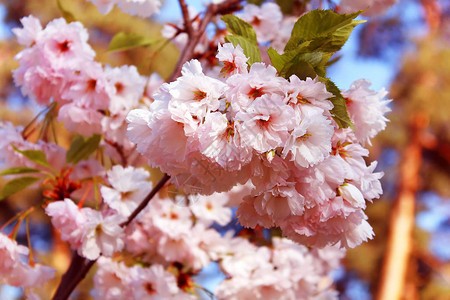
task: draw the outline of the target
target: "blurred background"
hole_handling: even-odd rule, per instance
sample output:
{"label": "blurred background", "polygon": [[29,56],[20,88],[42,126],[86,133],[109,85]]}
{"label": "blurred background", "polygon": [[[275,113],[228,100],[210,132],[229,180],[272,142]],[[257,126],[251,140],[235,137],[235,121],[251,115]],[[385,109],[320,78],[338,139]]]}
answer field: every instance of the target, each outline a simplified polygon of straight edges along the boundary
{"label": "blurred background", "polygon": [[[329,75],[341,89],[348,89],[353,81],[363,77],[370,80],[374,90],[387,89],[392,101],[388,127],[372,143],[370,161],[379,160],[378,169],[384,171],[383,184],[384,196],[368,206],[367,213],[376,235],[374,239],[348,252],[342,266],[334,275],[341,299],[374,299],[387,284],[397,281],[390,270],[406,267],[407,272],[402,294],[404,299],[450,299],[450,0],[399,0],[386,14],[369,18],[367,23],[357,26],[341,53],[342,58],[328,69]],[[101,15],[95,6],[84,0],[61,1],[65,10],[69,11],[88,28],[90,35],[89,41],[97,53],[96,60],[111,65],[134,64],[144,76],[156,72],[167,79],[176,63],[178,49],[170,44],[158,53],[154,46],[113,53],[107,51],[108,44],[114,34],[120,31],[132,32],[152,38],[159,37],[163,22],[176,22],[181,14],[176,0],[166,0],[161,14],[153,20],[136,18],[123,13],[116,9],[106,16]],[[19,67],[13,56],[21,50],[11,32],[11,28],[18,27],[20,18],[32,14],[39,18],[43,24],[62,15],[56,0],[1,0],[0,5],[0,121],[10,121],[17,125],[27,125],[39,108],[22,96],[12,81],[11,70]],[[44,216],[33,215],[31,230],[33,247],[41,254],[40,259],[64,271],[69,259],[67,245],[51,239],[53,235]],[[0,203],[0,225],[30,204],[39,201],[32,193],[24,192]],[[213,267],[200,276],[212,291],[220,277]],[[11,287],[0,286],[0,299],[14,299],[20,294]],[[89,279],[82,283],[78,299],[88,299]],[[201,10],[201,1],[186,1]],[[60,135],[65,135],[63,128],[59,128]],[[25,239],[24,231],[19,239]],[[412,239],[408,234],[411,227]],[[46,255],[50,250],[54,255]]]}

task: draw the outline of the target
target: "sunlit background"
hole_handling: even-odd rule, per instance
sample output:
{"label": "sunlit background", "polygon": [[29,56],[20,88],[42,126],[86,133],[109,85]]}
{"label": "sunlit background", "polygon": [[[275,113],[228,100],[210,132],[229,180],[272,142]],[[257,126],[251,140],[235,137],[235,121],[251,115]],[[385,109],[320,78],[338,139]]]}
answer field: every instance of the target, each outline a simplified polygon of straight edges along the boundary
{"label": "sunlit background", "polygon": [[[399,188],[402,184],[399,167],[407,154],[406,150],[415,127],[410,124],[418,117],[426,124],[420,133],[421,159],[416,192],[414,240],[408,267],[408,276],[404,294],[406,299],[450,299],[450,0],[401,0],[381,17],[365,18],[368,22],[357,27],[340,53],[341,58],[328,69],[329,74],[341,89],[348,89],[353,81],[362,78],[370,80],[375,91],[386,87],[390,92],[389,97],[393,99],[388,128],[373,142],[370,160],[379,160],[378,168],[384,171],[383,185],[385,193],[382,198],[368,206],[367,213],[376,235],[375,239],[355,249],[350,250],[341,267],[334,275],[341,299],[372,299],[376,293],[380,280],[390,223],[391,208],[401,195]],[[165,1],[165,6],[153,22],[127,16],[115,10],[106,17],[100,15],[92,4],[82,0],[63,1],[67,7],[89,30],[91,43],[97,52],[97,60],[114,65],[135,64],[144,76],[157,71],[163,78],[167,78],[175,64],[178,53],[175,47],[168,46],[154,62],[148,62],[152,49],[139,49],[117,53],[107,53],[106,48],[113,34],[121,30],[143,33],[152,37],[160,36],[161,22],[177,22],[181,14],[176,0]],[[55,0],[4,0],[0,6],[0,120],[9,120],[16,124],[26,124],[38,109],[20,94],[12,83],[11,72],[18,65],[12,58],[21,49],[12,36],[11,29],[18,26],[20,17],[32,14],[40,18],[43,24],[60,15]],[[67,246],[52,243],[52,232],[43,216],[37,216],[32,222],[32,243],[42,260],[56,262],[63,270],[67,262]],[[0,202],[0,225],[36,199],[30,194],[23,193],[6,201]],[[216,265],[212,264],[197,277],[210,291],[224,278]],[[21,289],[2,285],[0,289],[0,299],[21,299]],[[203,1],[186,1],[201,12]],[[86,282],[79,287],[87,295],[91,287]],[[26,237],[22,231],[18,240],[22,241]],[[49,258],[49,251],[57,254]],[[77,299],[84,299],[80,292]]]}

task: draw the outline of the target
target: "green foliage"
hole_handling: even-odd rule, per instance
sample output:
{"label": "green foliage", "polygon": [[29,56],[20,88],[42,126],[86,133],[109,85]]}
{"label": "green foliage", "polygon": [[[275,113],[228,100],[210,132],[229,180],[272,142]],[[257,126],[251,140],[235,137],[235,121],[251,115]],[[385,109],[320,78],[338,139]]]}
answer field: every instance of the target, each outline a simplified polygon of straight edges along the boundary
{"label": "green foliage", "polygon": [[326,87],[329,92],[333,93],[334,97],[329,100],[333,103],[334,107],[331,111],[333,118],[338,124],[342,128],[350,127],[354,130],[354,125],[349,117],[348,112],[346,106],[346,101],[342,95],[339,88],[335,84],[334,82],[327,78],[321,78],[325,83]]}
{"label": "green foliage", "polygon": [[115,51],[122,51],[131,49],[139,47],[143,47],[151,45],[157,42],[155,39],[152,39],[135,33],[131,33],[119,32],[113,37],[108,47],[108,51],[112,52]]}
{"label": "green foliage", "polygon": [[300,17],[294,26],[289,40],[284,49],[284,53],[280,54],[273,48],[268,49],[268,54],[274,67],[277,69],[280,76],[287,78],[294,74],[304,81],[307,77],[314,78],[317,76],[325,83],[328,91],[333,93],[334,97],[330,99],[334,105],[332,112],[335,121],[342,127],[353,127],[346,108],[345,100],[336,86],[330,79],[326,78],[326,67],[334,61],[329,61],[336,51],[340,50],[347,40],[354,27],[358,24],[365,21],[358,21],[352,20],[361,13],[360,12],[340,15],[328,10],[314,10]]}
{"label": "green foliage", "polygon": [[244,54],[249,58],[248,63],[250,65],[256,62],[261,62],[261,56],[258,45],[256,34],[252,26],[248,23],[237,17],[233,15],[226,15],[221,18],[226,24],[228,31],[232,33],[232,35],[227,35],[224,40],[231,43],[235,46],[239,44],[243,49]]}
{"label": "green foliage", "polygon": [[76,20],[73,14],[65,8],[63,6],[61,2],[61,0],[57,0],[57,4],[58,8],[60,11],[62,16],[68,23],[71,22],[76,21]]}
{"label": "green foliage", "polygon": [[10,175],[22,174],[27,173],[36,173],[41,171],[33,168],[23,167],[13,167],[11,168],[4,169],[2,172],[1,170],[0,174],[1,176]]}
{"label": "green foliage", "polygon": [[308,51],[317,50],[327,52],[336,52],[344,45],[356,24],[364,23],[366,21],[358,20],[352,20],[355,18],[361,13],[361,11],[350,14],[337,14],[330,10],[314,10],[299,18],[295,24],[291,34],[291,37],[285,47],[285,51],[295,50],[302,46]]}
{"label": "green foliage", "polygon": [[28,159],[33,162],[39,165],[49,168],[51,168],[51,167],[48,163],[47,159],[44,152],[40,150],[20,150],[13,145],[12,144],[13,149],[17,152],[22,154],[23,155]]}
{"label": "green foliage", "polygon": [[[296,4],[297,0],[276,0],[276,2],[280,8],[284,15],[285,14],[292,14],[292,13],[294,9],[294,5]],[[306,1],[304,2],[309,2],[307,1]]]}
{"label": "green foliage", "polygon": [[249,4],[253,4],[259,6],[265,1],[263,0],[247,0],[248,5]]}
{"label": "green foliage", "polygon": [[36,177],[22,177],[20,178],[12,179],[5,184],[1,192],[0,196],[0,200],[2,200],[11,195],[22,190],[36,182],[40,180],[42,178]]}
{"label": "green foliage", "polygon": [[97,150],[101,139],[100,135],[95,134],[90,137],[86,139],[82,136],[79,135],[74,138],[71,144],[69,149],[66,154],[66,162],[75,164],[82,160],[86,159],[96,150]]}

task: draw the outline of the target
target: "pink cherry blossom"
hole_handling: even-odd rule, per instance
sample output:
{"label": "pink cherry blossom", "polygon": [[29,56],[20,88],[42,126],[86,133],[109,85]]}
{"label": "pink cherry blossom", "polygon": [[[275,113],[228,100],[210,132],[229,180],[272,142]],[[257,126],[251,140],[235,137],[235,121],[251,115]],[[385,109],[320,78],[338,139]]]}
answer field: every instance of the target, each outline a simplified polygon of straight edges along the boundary
{"label": "pink cherry blossom", "polygon": [[355,134],[358,140],[363,144],[368,142],[370,146],[370,139],[386,128],[386,123],[388,120],[384,115],[391,110],[387,105],[392,101],[383,99],[387,95],[387,91],[383,89],[378,92],[373,91],[369,88],[370,82],[362,79],[353,83],[348,91],[343,91],[343,95],[347,100],[347,107],[349,114],[355,125]]}
{"label": "pink cherry blossom", "polygon": [[283,146],[289,137],[289,132],[295,127],[294,111],[291,107],[284,104],[281,97],[274,95],[271,96],[265,95],[254,101],[247,107],[246,112],[237,112],[236,119],[242,122],[239,129],[244,143],[261,153]]}
{"label": "pink cherry blossom", "polygon": [[269,3],[265,3],[259,7],[256,5],[251,4],[247,4],[244,8],[243,13],[239,15],[242,19],[246,21],[252,25],[257,35],[258,41],[262,43],[274,39],[280,27],[281,23],[283,17],[279,6],[277,4],[268,2]]}
{"label": "pink cherry blossom", "polygon": [[233,75],[238,73],[242,74],[248,72],[248,68],[247,64],[248,58],[244,55],[242,47],[238,44],[235,48],[232,43],[226,43],[222,45],[218,44],[218,54],[215,56],[223,63],[223,67],[221,73],[224,77]]}

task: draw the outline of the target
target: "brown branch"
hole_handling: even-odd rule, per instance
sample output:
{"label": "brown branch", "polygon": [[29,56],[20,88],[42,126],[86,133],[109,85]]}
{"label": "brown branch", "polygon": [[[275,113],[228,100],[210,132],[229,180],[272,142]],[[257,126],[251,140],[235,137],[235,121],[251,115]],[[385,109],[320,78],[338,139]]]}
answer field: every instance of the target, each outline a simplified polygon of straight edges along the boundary
{"label": "brown branch", "polygon": [[106,139],[104,139],[105,142],[115,149],[119,156],[121,160],[124,167],[125,167],[128,165],[127,160],[127,158],[124,152],[124,150],[122,146],[116,142]]}
{"label": "brown branch", "polygon": [[181,74],[181,70],[184,63],[193,57],[194,50],[204,33],[207,25],[215,15],[224,14],[232,12],[239,8],[239,4],[242,0],[229,0],[219,4],[210,4],[207,9],[197,31],[196,31],[189,37],[188,42],[181,54],[173,71],[171,76],[169,77],[168,82],[174,81]]}
{"label": "brown branch", "polygon": [[78,284],[86,275],[91,267],[95,264],[96,260],[92,261],[88,260],[81,256],[75,251],[71,261],[71,262],[67,270],[63,276],[59,285],[52,299],[53,300],[63,300],[67,299]]}
{"label": "brown branch", "polygon": [[190,18],[188,8],[186,2],[183,0],[179,0],[179,2],[182,12],[182,14],[184,22],[184,28],[189,37],[192,37],[194,34],[194,30],[192,24],[192,22]]}
{"label": "brown branch", "polygon": [[402,161],[400,167],[400,176],[399,193],[392,207],[386,253],[384,258],[379,286],[376,299],[381,300],[387,299],[400,300],[405,290],[408,265],[413,245],[412,233],[414,225],[415,215],[415,195],[418,189],[419,177],[419,172],[422,159],[422,145],[421,138],[425,129],[428,124],[428,117],[417,113],[412,119],[410,127],[411,136],[408,146],[404,149]]}
{"label": "brown branch", "polygon": [[170,176],[166,174],[164,174],[164,176],[140,204],[133,212],[128,218],[127,221],[124,222],[120,224],[121,227],[125,227],[132,222],[141,211],[147,206],[150,201],[159,191],[166,183],[170,178]]}

